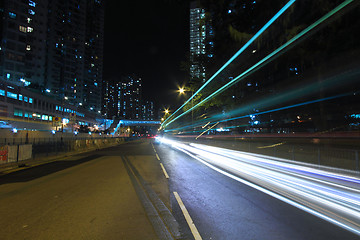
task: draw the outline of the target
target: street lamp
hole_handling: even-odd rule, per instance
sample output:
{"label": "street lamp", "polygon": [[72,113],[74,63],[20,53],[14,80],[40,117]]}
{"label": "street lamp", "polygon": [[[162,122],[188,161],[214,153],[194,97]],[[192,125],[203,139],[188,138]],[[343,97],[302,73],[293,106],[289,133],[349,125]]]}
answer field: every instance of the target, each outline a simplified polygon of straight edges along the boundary
{"label": "street lamp", "polygon": [[179,91],[180,95],[185,93],[185,89],[182,87],[180,89],[179,87],[178,93]]}
{"label": "street lamp", "polygon": [[193,124],[193,108],[194,104],[193,99],[194,101],[193,96],[193,90],[185,90],[185,89],[184,87],[180,87],[178,90],[178,91],[180,95],[185,94],[185,91],[191,91],[191,98],[192,96],[191,103],[191,108],[192,122],[192,126]]}

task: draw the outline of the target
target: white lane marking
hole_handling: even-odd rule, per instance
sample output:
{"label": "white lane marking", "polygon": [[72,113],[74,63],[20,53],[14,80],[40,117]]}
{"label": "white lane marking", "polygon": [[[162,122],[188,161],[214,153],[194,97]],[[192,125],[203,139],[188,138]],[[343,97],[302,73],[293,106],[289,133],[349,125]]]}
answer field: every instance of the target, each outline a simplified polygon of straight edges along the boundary
{"label": "white lane marking", "polygon": [[197,229],[188,212],[179,195],[177,192],[173,192],[174,195],[180,207],[187,222],[193,235],[195,240],[202,240],[202,239]]}
{"label": "white lane marking", "polygon": [[160,161],[160,159],[157,153],[156,152],[156,156],[159,161]]}
{"label": "white lane marking", "polygon": [[162,163],[160,163],[160,165],[166,178],[169,179],[169,177]]}
{"label": "white lane marking", "polygon": [[155,153],[156,153],[156,150],[153,144],[151,143],[152,146]]}

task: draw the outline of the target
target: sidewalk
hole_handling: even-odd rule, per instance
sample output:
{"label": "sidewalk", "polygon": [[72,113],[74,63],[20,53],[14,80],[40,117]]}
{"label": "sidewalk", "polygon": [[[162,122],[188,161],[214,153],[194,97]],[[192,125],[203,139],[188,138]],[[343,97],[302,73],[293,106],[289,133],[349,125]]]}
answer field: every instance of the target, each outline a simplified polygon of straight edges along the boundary
{"label": "sidewalk", "polygon": [[[0,239],[122,239],[181,239],[178,225],[169,208],[169,192],[168,185],[157,160],[151,151],[146,150],[150,144],[141,142],[137,143],[133,142],[109,149],[90,152],[84,154],[48,159],[34,167],[21,171],[23,167],[6,174],[0,175],[0,211],[3,216],[0,220],[3,229],[0,234]],[[145,154],[138,152],[139,147]]]}

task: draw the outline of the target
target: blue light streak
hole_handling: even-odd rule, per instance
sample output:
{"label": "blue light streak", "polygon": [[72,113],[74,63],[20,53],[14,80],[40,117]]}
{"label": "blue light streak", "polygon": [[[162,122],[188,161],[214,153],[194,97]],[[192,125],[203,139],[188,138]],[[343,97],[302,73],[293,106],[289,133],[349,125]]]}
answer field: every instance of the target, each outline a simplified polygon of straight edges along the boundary
{"label": "blue light streak", "polygon": [[[207,118],[207,121],[211,120],[209,124],[214,124],[212,123],[218,122],[220,123],[240,119],[264,114],[293,108],[311,104],[315,103],[334,99],[339,98],[346,96],[352,95],[354,93],[345,93],[347,94],[342,94],[325,98],[318,99],[304,102],[292,105],[282,107],[274,109],[256,113],[248,114],[236,117],[226,119],[222,120],[218,120],[222,117],[221,115],[216,117]],[[176,131],[198,126],[198,125],[203,123],[198,123],[200,124],[195,124],[178,128],[174,129],[169,129],[164,132],[167,132]]]}
{"label": "blue light streak", "polygon": [[260,68],[271,62],[277,54],[284,53],[286,48],[302,37],[308,33],[313,29],[342,9],[354,1],[352,0],[347,0],[322,17],[318,20],[305,29],[290,40],[275,50],[257,63],[229,82],[214,92],[197,104],[183,113],[173,119],[164,125],[163,122],[163,128],[167,126],[179,118],[193,110],[197,108],[204,103],[208,102],[212,98],[224,91],[234,84],[241,80],[245,78]]}
{"label": "blue light streak", "polygon": [[249,46],[264,32],[267,28],[283,14],[296,0],[290,0],[284,7],[280,9],[280,11],[273,16],[255,35],[232,57],[204,84],[180,107],[163,122],[161,126],[165,126],[163,125],[175,114],[194,98],[195,94],[196,95],[203,89],[221,72],[233,61]]}

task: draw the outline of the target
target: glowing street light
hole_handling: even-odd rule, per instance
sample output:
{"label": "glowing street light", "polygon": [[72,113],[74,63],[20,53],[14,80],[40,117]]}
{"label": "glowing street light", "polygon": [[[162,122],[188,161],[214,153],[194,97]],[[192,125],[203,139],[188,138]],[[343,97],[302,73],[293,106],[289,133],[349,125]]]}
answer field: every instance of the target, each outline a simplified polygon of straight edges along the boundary
{"label": "glowing street light", "polygon": [[165,114],[169,114],[169,109],[166,109],[164,110]]}
{"label": "glowing street light", "polygon": [[185,89],[182,87],[180,89],[179,87],[178,93],[179,91],[180,95],[185,93]]}

